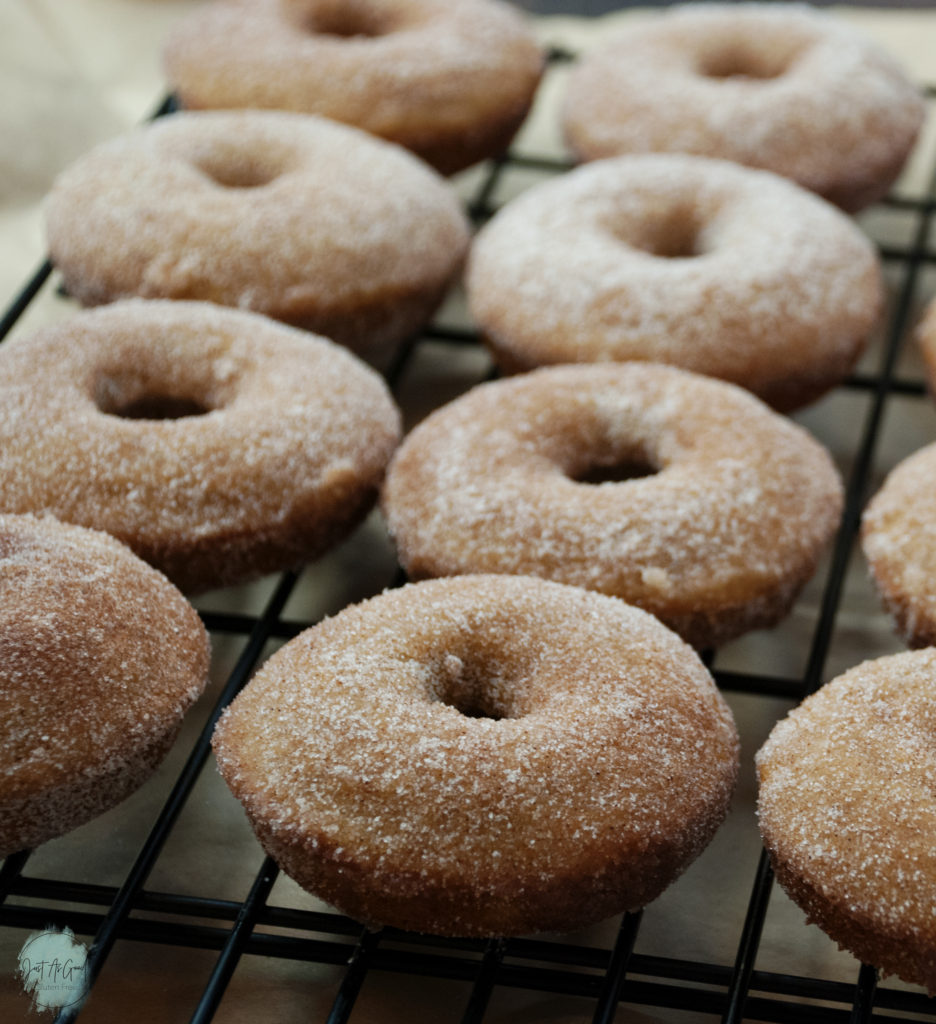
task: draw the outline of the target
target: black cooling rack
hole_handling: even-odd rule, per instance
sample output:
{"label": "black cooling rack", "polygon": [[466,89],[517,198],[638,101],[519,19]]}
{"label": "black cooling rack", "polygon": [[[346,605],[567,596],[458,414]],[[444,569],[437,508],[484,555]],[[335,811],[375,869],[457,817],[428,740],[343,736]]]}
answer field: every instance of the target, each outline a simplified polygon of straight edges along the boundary
{"label": "black cooling rack", "polygon": [[[9,857],[0,869],[0,933],[26,937],[30,931],[67,926],[91,947],[90,977],[105,969],[115,947],[147,949],[165,945],[210,958],[202,985],[185,1003],[187,1009],[151,1019],[205,1021],[228,1018],[219,1008],[245,958],[264,957],[267,963],[292,961],[328,968],[331,990],[327,1011],[308,1020],[390,1020],[371,1010],[359,1019],[361,994],[376,976],[394,989],[395,1020],[407,1016],[399,1007],[409,994],[438,981],[455,983],[436,1019],[468,1022],[514,1019],[492,1005],[508,989],[575,998],[579,1014],[547,1019],[609,1022],[615,1019],[833,1022],[936,1019],[936,1004],[916,989],[877,983],[876,973],[855,963],[852,980],[789,974],[756,968],[773,880],[764,855],[740,861],[733,868],[747,894],[745,910],[732,925],[735,955],[692,959],[641,952],[643,914],[625,915],[607,941],[536,937],[481,942],[439,939],[387,930],[372,934],[344,916],[270,899],[278,868],[265,859],[241,901],[164,890],[151,884],[150,877],[210,759],[209,742],[215,720],[275,642],[287,640],[312,622],[284,614],[301,577],[289,572],[273,583],[258,613],[199,605],[207,627],[233,651],[223,682],[213,692],[214,706],[165,785],[165,797],[119,885],[82,881],[80,870],[61,878],[32,872],[29,852]],[[927,402],[922,378],[898,373],[899,359],[926,289],[923,279],[936,260],[929,237],[936,204],[936,160],[924,193],[890,198],[881,207],[902,219],[904,241],[880,245],[894,299],[874,359],[842,386],[842,390],[867,396],[848,457],[846,508],[831,556],[818,582],[801,674],[776,673],[766,662],[756,672],[733,670],[710,658],[718,683],[727,691],[795,702],[822,683],[833,644],[861,510],[873,484],[874,460],[888,403],[898,400]],[[466,207],[477,223],[495,211],[505,182],[512,174],[547,176],[569,169],[563,161],[525,151],[522,143],[474,176]],[[443,318],[403,348],[386,375],[398,394],[421,350],[433,345],[443,363],[451,352],[481,349],[471,328],[447,325]],[[55,287],[55,273],[47,262],[29,279],[0,324],[2,339],[41,292]],[[79,1016],[92,1021],[124,1019],[97,1001],[95,989]],[[686,919],[684,926],[704,933],[714,922]],[[274,1000],[263,1020],[280,1020]],[[554,52],[551,69],[569,56]],[[490,371],[482,358],[478,381]],[[72,1020],[76,1011],[65,1011],[57,1020]]]}

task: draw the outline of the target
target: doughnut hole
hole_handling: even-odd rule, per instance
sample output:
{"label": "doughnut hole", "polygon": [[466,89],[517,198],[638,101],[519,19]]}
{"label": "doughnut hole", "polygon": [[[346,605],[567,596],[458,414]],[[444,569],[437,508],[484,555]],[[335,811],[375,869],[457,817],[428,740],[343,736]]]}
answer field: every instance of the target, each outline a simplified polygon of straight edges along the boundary
{"label": "doughnut hole", "polygon": [[443,655],[433,680],[432,698],[452,708],[465,717],[498,720],[520,717],[517,708],[513,706],[512,687],[497,686],[480,658],[463,657],[453,653]]}
{"label": "doughnut hole", "polygon": [[334,0],[322,2],[311,2],[307,0],[289,0],[287,11],[294,24],[310,34],[332,36],[345,39],[362,38],[377,38],[388,34],[398,27],[399,18],[389,11],[376,9],[374,5],[345,0]]}
{"label": "doughnut hole", "polygon": [[430,668],[427,696],[431,703],[443,704],[467,718],[497,721],[522,718],[543,709],[555,695],[550,672],[535,666],[528,653],[521,649],[511,652],[505,651],[499,639],[507,628],[517,628],[522,634],[525,627],[517,622],[508,627],[502,608],[486,609],[470,621],[466,631],[457,629],[449,633],[429,660]]}
{"label": "doughnut hole", "polygon": [[596,485],[607,483],[622,483],[655,475],[659,471],[659,467],[646,460],[637,458],[618,461],[609,464],[597,463],[589,465],[578,471],[575,476],[571,477],[577,483]]}
{"label": "doughnut hole", "polygon": [[196,400],[168,395],[148,394],[143,395],[129,403],[118,408],[100,410],[112,415],[127,419],[170,420],[202,415],[210,411]]}
{"label": "doughnut hole", "polygon": [[97,409],[105,415],[134,420],[176,420],[204,415],[225,404],[226,397],[214,382],[182,381],[178,374],[153,373],[151,367],[100,371],[94,383],[92,397]]}
{"label": "doughnut hole", "polygon": [[[627,440],[611,435],[613,419],[610,412],[594,418],[590,430],[585,430],[578,439],[578,448],[563,453],[553,452],[558,466],[565,476],[574,483],[593,486],[611,483],[626,483],[654,476],[664,468],[664,461],[649,438],[641,438],[636,426]],[[572,424],[565,424],[569,430],[573,429]]]}
{"label": "doughnut hole", "polygon": [[264,151],[229,153],[221,153],[216,150],[209,153],[203,154],[190,162],[216,186],[231,189],[244,189],[259,188],[272,183],[282,172],[282,167],[270,160],[269,154]]}
{"label": "doughnut hole", "polygon": [[613,236],[630,247],[662,259],[686,259],[704,255],[710,248],[703,226],[703,219],[699,210],[691,203],[681,203],[671,206],[661,201],[654,216],[622,219],[619,223],[610,226]]}
{"label": "doughnut hole", "polygon": [[697,74],[705,78],[716,79],[736,79],[748,82],[767,82],[779,78],[788,72],[803,48],[800,42],[792,42],[786,46],[776,44],[772,37],[770,46],[759,45],[757,40],[743,39],[723,41],[721,45],[703,49],[699,52],[695,69]]}
{"label": "doughnut hole", "polygon": [[292,146],[280,140],[271,139],[261,132],[248,132],[241,135],[214,136],[210,139],[175,147],[175,153],[193,167],[215,187],[233,190],[263,188],[296,167],[297,157]]}

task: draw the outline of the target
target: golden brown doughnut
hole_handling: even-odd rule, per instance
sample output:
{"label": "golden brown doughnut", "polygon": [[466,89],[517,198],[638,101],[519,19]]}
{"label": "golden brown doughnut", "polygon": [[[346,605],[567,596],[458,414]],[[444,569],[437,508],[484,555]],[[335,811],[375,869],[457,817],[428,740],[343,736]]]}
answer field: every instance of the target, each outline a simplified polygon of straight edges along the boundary
{"label": "golden brown doughnut", "polygon": [[[883,603],[894,619],[898,633],[912,648],[936,644],[936,595],[932,582],[936,575],[936,515],[932,507],[933,488],[936,483],[936,444],[930,444],[905,458],[889,474],[866,508],[862,520],[862,548]],[[917,329],[916,338],[924,359],[930,390],[936,389],[936,305],[930,304]]]}
{"label": "golden brown doughnut", "polygon": [[382,495],[383,509],[402,563],[412,578],[479,572],[534,574],[612,594],[651,612],[696,647],[713,647],[749,629],[772,625],[784,616],[815,567],[839,520],[842,486],[827,452],[804,431],[735,386],[661,365],[634,363],[553,367],[479,386],[433,413],[408,435],[392,460]]}
{"label": "golden brown doughnut", "polygon": [[105,534],[58,522],[51,517],[0,515],[0,857],[40,844],[82,824],[119,803],[149,777],[173,743],[185,712],[205,688],[209,659],[208,637],[197,614],[166,578],[136,557],[124,546]]}
{"label": "golden brown doughnut", "polygon": [[595,163],[533,188],[506,206],[481,230],[472,249],[467,280],[470,307],[499,365],[509,372],[557,362],[604,362],[637,359],[668,363],[740,384],[780,410],[803,406],[842,380],[855,363],[880,315],[883,293],[877,256],[870,242],[848,218],[815,196],[772,174],[700,157],[666,154],[629,156]]}
{"label": "golden brown doughnut", "polygon": [[738,740],[730,713],[696,654],[650,616],[613,598],[549,582],[523,577],[469,576],[410,585],[347,609],[290,642],[270,659],[221,718],[213,742],[221,772],[245,810],[264,847],[298,883],[362,922],[451,935],[499,935],[575,928],[654,899],[705,847],[725,815],[737,774]]}
{"label": "golden brown doughnut", "polygon": [[202,7],[180,23],[167,42],[163,58],[169,82],[186,108],[274,108],[321,115],[353,125],[407,147],[444,173],[452,173],[504,150],[526,115],[542,73],[543,59],[539,46],[517,10],[493,0],[259,0],[227,0]]}
{"label": "golden brown doughnut", "polygon": [[731,160],[787,176],[851,212],[883,198],[902,168],[924,119],[923,97],[886,53],[851,27],[805,5],[777,3],[727,4],[685,4],[625,30],[613,41],[586,55],[571,75],[561,117],[567,142],[579,159],[588,160],[636,152],[685,152]]}
{"label": "golden brown doughnut", "polygon": [[915,333],[915,340],[923,357],[929,389],[932,394],[936,395],[936,298],[928,304]]}
{"label": "golden brown doughnut", "polygon": [[65,520],[102,529],[120,538],[184,590],[195,591],[236,582],[307,561],[347,534],[372,507],[387,462],[399,438],[399,415],[381,377],[345,350],[330,342],[254,315],[203,303],[133,300],[77,315],[63,323],[9,341],[0,348],[0,511],[48,511]]}
{"label": "golden brown doughnut", "polygon": [[417,331],[431,316],[461,264],[468,238],[467,224],[455,198],[441,178],[405,151],[354,129],[311,116],[272,111],[177,113],[98,146],[58,176],[47,202],[47,226],[51,256],[72,295],[88,306],[130,296],[206,300],[259,312],[327,336],[374,360],[396,341]]}
{"label": "golden brown doughnut", "polygon": [[867,661],[830,682],[777,725],[758,755],[760,827],[779,881],[809,919],[863,961],[936,993],[936,852],[932,839],[936,826],[934,737],[936,733],[936,651],[929,649]]}
{"label": "golden brown doughnut", "polygon": [[933,489],[936,478],[936,444],[930,444],[900,462],[889,474],[863,513],[861,543],[874,581],[886,607],[895,620],[897,632],[912,648],[936,644],[936,590],[933,585],[936,574],[936,544],[933,539],[936,528],[936,510],[933,505]]}

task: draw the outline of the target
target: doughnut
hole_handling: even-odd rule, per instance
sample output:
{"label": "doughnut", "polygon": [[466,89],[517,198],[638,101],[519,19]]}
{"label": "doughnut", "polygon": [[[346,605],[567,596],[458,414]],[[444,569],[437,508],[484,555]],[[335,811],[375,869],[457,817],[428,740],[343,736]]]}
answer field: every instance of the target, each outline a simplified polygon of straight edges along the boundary
{"label": "doughnut", "polygon": [[823,687],[775,727],[757,757],[760,826],[776,875],[785,890],[813,922],[862,961],[936,993],[936,852],[931,841],[936,827],[934,736],[936,732],[936,651],[929,649],[884,657],[856,666]]}
{"label": "doughnut", "polygon": [[531,574],[617,596],[650,612],[694,646],[706,650],[751,629],[772,625],[787,613],[802,585],[811,577],[839,519],[842,485],[827,452],[804,431],[735,386],[662,365],[634,363],[551,367],[480,385],[429,416],[409,433],[392,460],[381,496],[385,517],[403,565],[411,579],[467,573]]}
{"label": "doughnut", "polygon": [[466,576],[413,584],[353,606],[295,638],[268,661],[221,718],[212,741],[220,770],[268,853],[302,886],[368,926],[390,925],[428,933],[474,936],[569,930],[652,901],[704,848],[725,816],[738,771],[738,739],[730,712],[695,653],[650,616],[613,598],[542,580],[507,576]]}
{"label": "doughnut", "polygon": [[927,380],[930,392],[936,395],[936,299],[930,301],[926,308],[915,333],[915,340],[923,357]]}
{"label": "doughnut", "polygon": [[470,307],[498,364],[508,373],[551,363],[641,360],[666,363],[738,383],[782,411],[805,405],[838,383],[852,368],[878,319],[883,296],[878,259],[871,243],[849,219],[811,194],[771,174],[701,157],[650,153],[595,162],[533,188],[505,206],[479,233],[470,258],[467,279]]}
{"label": "doughnut", "polygon": [[50,512],[60,519],[100,529],[119,538],[188,593],[243,581],[310,560],[350,532],[374,504],[387,461],[399,438],[399,414],[381,378],[347,351],[327,341],[254,315],[204,303],[131,300],[80,313],[60,324],[14,338],[0,347],[0,512]]}
{"label": "doughnut", "polygon": [[873,42],[828,14],[795,4],[685,4],[630,27],[614,40],[584,56],[570,76],[560,119],[567,144],[579,161],[637,152],[682,152],[725,159],[771,171],[791,179],[849,211],[856,211],[882,198],[897,177],[915,143],[925,113],[922,97],[894,61]]}
{"label": "doughnut", "polygon": [[873,580],[886,608],[893,617],[898,634],[913,648],[936,644],[936,592],[932,583],[936,575],[936,511],[931,500],[936,479],[936,444],[929,444],[902,461],[890,472],[862,515],[861,544]]}
{"label": "doughnut", "polygon": [[[894,620],[897,633],[911,648],[936,644],[936,593],[931,582],[936,576],[936,514],[931,510],[933,488],[936,484],[936,444],[930,444],[910,455],[893,468],[864,511],[861,527],[861,545],[874,582],[886,608]],[[923,356],[930,389],[936,388],[936,305],[930,304],[917,329],[916,338]]]}
{"label": "doughnut", "polygon": [[179,23],[164,46],[164,65],[169,83],[185,108],[273,108],[320,115],[352,125],[406,147],[447,175],[503,151],[527,114],[542,73],[544,55],[518,11],[495,0],[297,0],[226,0],[205,6]]}
{"label": "doughnut", "polygon": [[175,113],[97,147],[69,167],[55,181],[46,206],[46,221],[51,259],[62,274],[67,291],[86,306],[132,296],[210,301],[261,313],[327,336],[376,361],[400,339],[415,333],[431,316],[461,266],[469,235],[465,218],[444,181],[405,151],[356,130],[307,115],[268,111]]}
{"label": "doughnut", "polygon": [[107,534],[59,522],[51,517],[0,514],[0,857],[35,846],[75,828],[120,803],[152,774],[174,741],[185,712],[201,694],[207,679],[209,656],[208,636],[197,614],[168,580]]}

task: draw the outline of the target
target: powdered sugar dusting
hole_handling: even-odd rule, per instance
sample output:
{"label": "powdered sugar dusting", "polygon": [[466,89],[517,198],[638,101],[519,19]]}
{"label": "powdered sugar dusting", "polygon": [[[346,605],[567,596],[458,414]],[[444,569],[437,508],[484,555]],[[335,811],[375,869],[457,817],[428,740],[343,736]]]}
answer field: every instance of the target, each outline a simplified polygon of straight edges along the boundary
{"label": "powdered sugar dusting", "polygon": [[[481,386],[430,416],[407,437],[392,462],[381,500],[403,564],[414,578],[472,572],[529,573],[614,594],[652,611],[696,644],[707,645],[783,615],[800,584],[808,578],[836,525],[841,505],[841,483],[828,455],[808,434],[735,387],[668,367],[634,364],[553,367]],[[646,463],[658,470],[654,475],[619,483],[583,484],[576,480],[588,467]]]}
{"label": "powdered sugar dusting", "polygon": [[[513,928],[549,927],[556,912],[574,921],[602,890],[600,916],[652,899],[705,844],[725,811],[736,773],[736,737],[730,715],[703,667],[687,646],[645,614],[608,597],[529,578],[470,576],[408,586],[343,612],[290,643],[270,660],[221,720],[214,741],[222,772],[264,837],[299,880],[333,898],[343,872],[355,878],[351,912],[373,921],[383,900],[401,904],[397,911],[427,930],[472,933],[499,930],[502,914],[517,914]],[[560,907],[538,906],[536,922],[525,918],[537,897],[569,883]],[[469,900],[443,921],[431,916],[446,892]],[[469,717],[457,708],[470,689],[485,717]],[[511,906],[488,905],[494,894],[510,890]]]}
{"label": "powdered sugar dusting", "polygon": [[[677,155],[649,155],[601,161],[534,188],[509,204],[480,232],[472,251],[467,282],[472,313],[484,330],[497,358],[511,366],[638,359],[669,363],[741,384],[782,409],[804,403],[839,381],[855,362],[879,316],[883,296],[877,259],[869,240],[843,214],[776,176],[721,162]],[[673,240],[690,244],[691,254],[676,259],[654,254]]]}
{"label": "powdered sugar dusting", "polygon": [[[0,509],[17,512],[47,511],[69,521],[106,530],[122,539],[186,589],[203,589],[296,564],[315,556],[351,529],[372,505],[386,464],[400,436],[399,414],[381,378],[350,354],[327,341],[254,316],[206,304],[133,300],[77,316],[62,324],[7,343],[0,352]],[[193,400],[206,412],[177,419],[129,419],[118,414],[121,407],[150,396]]]}
{"label": "powdered sugar dusting", "polygon": [[34,845],[76,826],[109,808],[138,786],[158,764],[175,735],[184,713],[204,689],[208,668],[208,637],[196,614],[169,582],[109,536],[63,524],[49,517],[0,516],[0,855]]}

